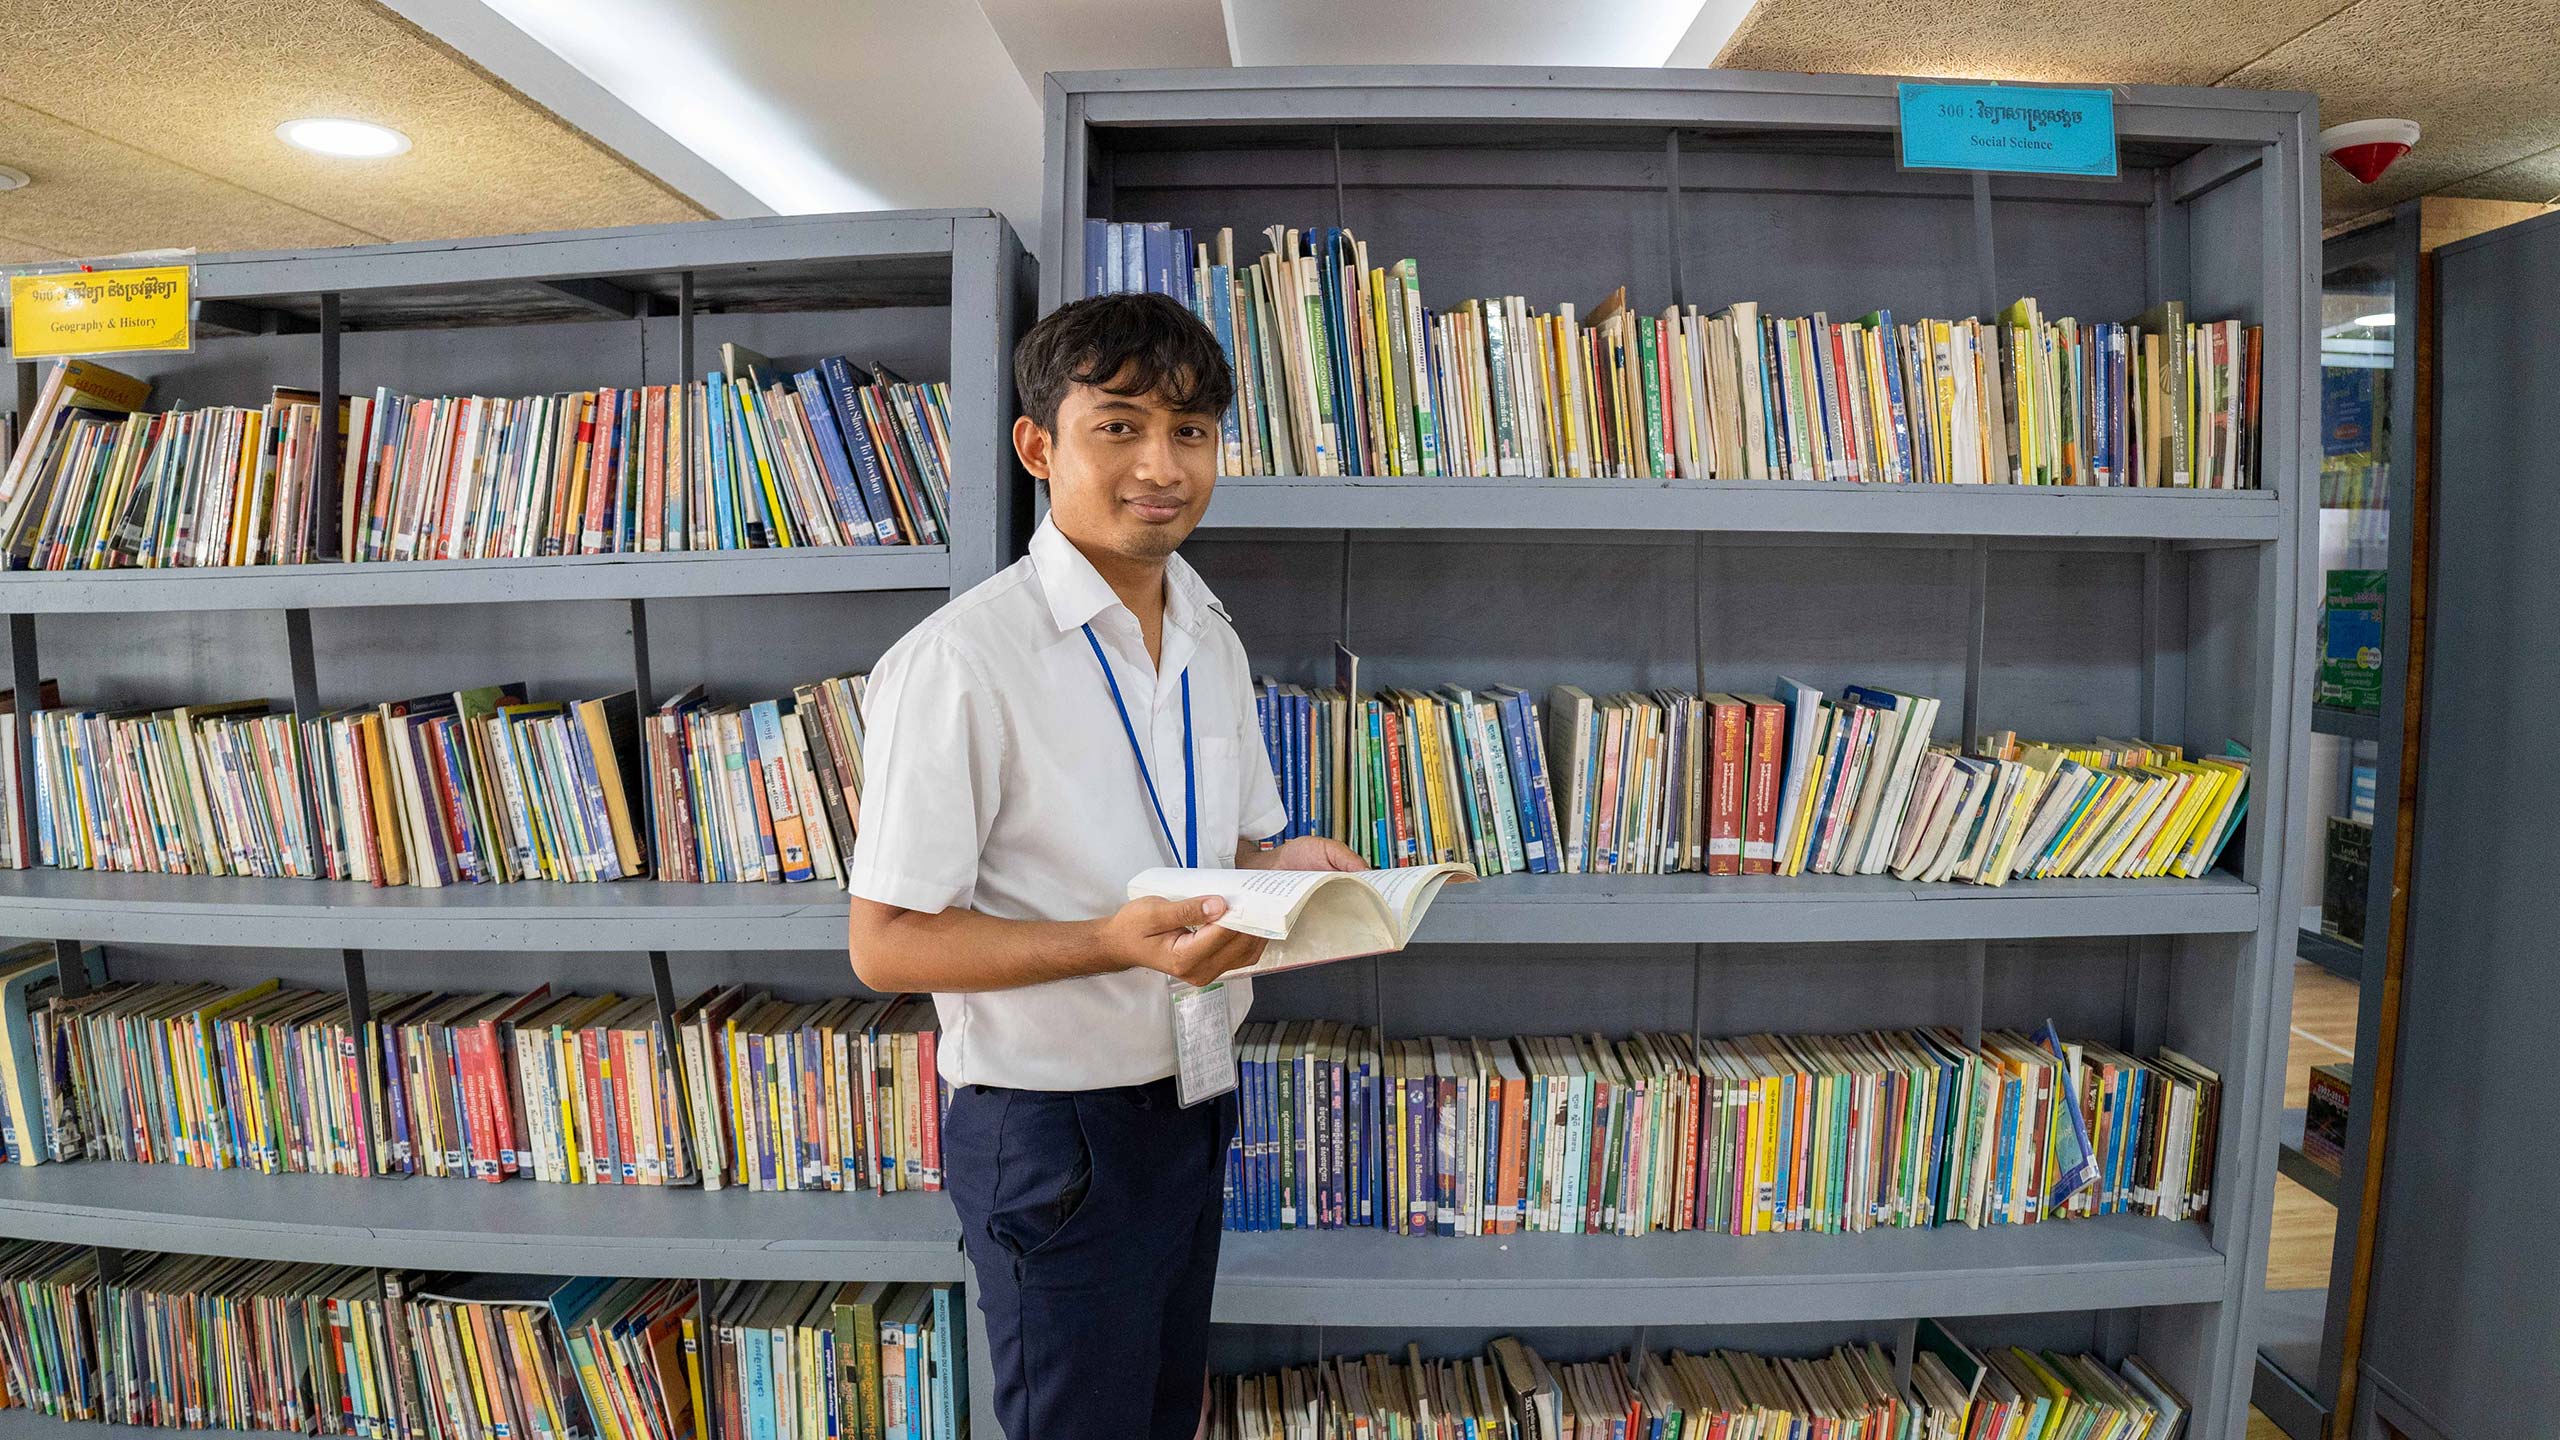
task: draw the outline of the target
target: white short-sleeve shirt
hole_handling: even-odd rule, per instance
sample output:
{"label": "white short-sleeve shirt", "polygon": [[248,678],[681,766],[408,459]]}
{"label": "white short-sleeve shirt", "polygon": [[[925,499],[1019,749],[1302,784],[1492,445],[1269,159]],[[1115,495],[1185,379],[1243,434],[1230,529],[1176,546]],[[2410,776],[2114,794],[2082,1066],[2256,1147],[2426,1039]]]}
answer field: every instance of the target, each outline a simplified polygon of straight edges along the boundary
{"label": "white short-sleeve shirt", "polygon": [[[1023,559],[943,607],[894,645],[873,670],[866,695],[863,795],[847,889],[863,898],[927,914],[958,906],[999,918],[1071,922],[1106,917],[1125,902],[1127,880],[1143,869],[1177,863],[1151,806],[1122,719],[1082,627],[1089,622],[1117,679],[1177,844],[1184,835],[1184,728],[1181,676],[1189,671],[1199,862],[1204,867],[1231,866],[1239,837],[1275,835],[1286,819],[1262,737],[1246,655],[1223,607],[1179,555],[1169,559],[1161,664],[1150,665],[1136,619],[1082,554],[1045,519]],[[1175,1073],[1167,977],[1153,970],[1134,970],[1001,991],[938,995],[940,1072],[954,1082],[1054,1091],[1143,1084]],[[1251,1003],[1250,981],[1228,983],[1231,1020],[1240,1025]]]}

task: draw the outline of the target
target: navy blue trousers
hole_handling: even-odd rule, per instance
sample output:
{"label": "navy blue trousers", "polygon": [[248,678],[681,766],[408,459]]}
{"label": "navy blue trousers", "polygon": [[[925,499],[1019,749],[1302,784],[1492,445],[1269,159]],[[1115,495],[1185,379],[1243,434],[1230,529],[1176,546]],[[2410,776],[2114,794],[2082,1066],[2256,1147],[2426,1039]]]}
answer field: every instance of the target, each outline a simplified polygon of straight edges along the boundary
{"label": "navy blue trousers", "polygon": [[988,1334],[996,1417],[1011,1440],[1192,1440],[1203,1406],[1210,1314],[1221,1231],[1225,1153],[1237,1118],[1232,1095],[1185,1110],[1170,1079],[1143,1086],[1057,1093],[965,1085],[954,1090],[941,1133],[946,1184],[960,1217]]}

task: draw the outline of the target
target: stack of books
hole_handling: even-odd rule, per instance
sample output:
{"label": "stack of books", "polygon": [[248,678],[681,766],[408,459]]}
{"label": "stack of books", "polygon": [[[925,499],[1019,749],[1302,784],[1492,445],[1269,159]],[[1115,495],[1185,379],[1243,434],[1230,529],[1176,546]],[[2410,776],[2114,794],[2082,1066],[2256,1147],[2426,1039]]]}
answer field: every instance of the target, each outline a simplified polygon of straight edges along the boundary
{"label": "stack of books", "polygon": [[54,1419],[95,1421],[105,1418],[107,1399],[98,1370],[94,1316],[100,1279],[99,1252],[93,1247],[0,1238],[0,1327],[15,1343],[0,1345],[0,1375],[5,1375],[8,1403]]}
{"label": "stack of books", "polygon": [[788,699],[715,707],[695,687],[673,697],[649,718],[643,732],[657,875],[669,881],[790,881],[839,879],[850,857],[860,808],[863,676],[849,674],[797,687]]}
{"label": "stack of books", "polygon": [[48,710],[36,715],[37,854],[56,867],[151,873],[342,879],[426,886],[538,879],[596,881],[635,875],[645,867],[626,779],[638,763],[636,710],[629,692],[591,701],[527,703],[519,687],[490,687],[329,712],[303,723],[265,699],[152,711]]}
{"label": "stack of books", "polygon": [[1717,1039],[1674,1034],[1386,1039],[1373,1029],[1327,1021],[1249,1022],[1239,1034],[1241,1124],[1227,1156],[1225,1224],[1236,1231],[1373,1228],[1411,1235],[1622,1234],[1694,1230],[1737,1235],[2018,1224],[2096,1215],[2207,1216],[2218,1124],[2219,1075],[2169,1049],[2145,1063],[2102,1044],[2064,1044],[2052,1033],[1991,1032],[1976,1046],[1947,1029]]}
{"label": "stack of books", "polygon": [[387,1342],[374,1272],[346,1267],[180,1255],[127,1254],[119,1279],[108,1281],[92,1247],[0,1240],[0,1325],[10,1338],[0,1349],[6,1403],[58,1419],[189,1429],[251,1430],[388,1437],[388,1410],[367,1408],[372,1385],[404,1362]]}
{"label": "stack of books", "polygon": [[316,395],[278,390],[276,401],[260,408],[216,407],[201,410],[71,418],[27,491],[44,497],[9,537],[14,556],[22,545],[26,568],[60,571],[133,566],[224,566],[307,562],[316,559],[313,519],[319,497],[320,413]]}
{"label": "stack of books", "polygon": [[695,1280],[415,1274],[299,1263],[133,1253],[110,1283],[93,1248],[0,1239],[0,1321],[14,1342],[0,1346],[0,1400],[56,1418],[160,1427],[349,1435],[365,1440],[566,1440],[610,1435],[627,1440],[694,1440],[701,1436],[799,1435],[806,1440],[965,1440],[968,1414],[962,1317],[951,1285],[733,1282],[721,1288],[706,1317]]}
{"label": "stack of books", "polygon": [[761,990],[729,985],[693,998],[675,1016],[683,1086],[702,1183],[709,1190],[735,1185],[752,1190],[938,1190],[942,1188],[940,1125],[947,1092],[938,1073],[936,1012],[929,997],[784,1002]]}
{"label": "stack of books", "polygon": [[2245,754],[2189,759],[2179,747],[2140,739],[2037,744],[2004,732],[1980,738],[1969,754],[1935,739],[1939,700],[1857,685],[1837,697],[1781,676],[1774,696],[1656,692],[1594,696],[1572,685],[1551,688],[1543,704],[1519,688],[1360,691],[1354,658],[1337,658],[1337,686],[1314,688],[1260,681],[1257,710],[1289,820],[1283,836],[1317,834],[1344,841],[1377,868],[1457,862],[1482,873],[1887,874],[1906,880],[2003,884],[2013,877],[2198,877],[2211,871],[2245,816],[2249,768]]}
{"label": "stack of books", "polygon": [[2011,1347],[1977,1352],[1935,1322],[1924,1322],[1907,1378],[1898,1378],[1894,1359],[1876,1345],[1844,1346],[1816,1358],[1773,1357],[1732,1350],[1657,1354],[1643,1350],[1588,1363],[1550,1362],[1519,1338],[1499,1337],[1481,1355],[1430,1360],[1413,1344],[1401,1355],[1343,1356],[1269,1373],[1213,1377],[1206,1435],[1212,1440],[1375,1434],[1475,1440],[1564,1440],[1577,1436],[1845,1436],[1924,1440],[1997,1440],[2010,1435],[2104,1437],[2108,1440],[2177,1440],[2189,1405],[2136,1355],[2113,1367],[2097,1357]]}
{"label": "stack of books", "polygon": [[[142,412],[151,384],[86,360],[57,363],[0,477],[0,545],[11,568],[72,570],[513,557],[819,546],[945,544],[952,463],[947,385],[906,382],[876,364],[865,377],[840,355],[795,372],[737,346],[724,346],[724,366],[698,382],[517,397],[411,397],[384,388],[340,402],[338,471],[323,474],[324,421],[315,391],[278,388],[267,406]],[[338,531],[324,534],[324,504],[336,500]]]}
{"label": "stack of books", "polygon": [[963,1440],[968,1432],[965,1319],[959,1294],[950,1285],[812,1282],[735,1282],[724,1288],[714,1305],[718,1386],[713,1402],[715,1433],[725,1436],[795,1436],[802,1440]]}
{"label": "stack of books", "polygon": [[[789,881],[838,878],[859,816],[862,676],[841,676],[798,687],[790,699],[712,707],[696,688],[675,696],[643,722],[631,693],[564,702],[528,702],[521,686],[493,686],[331,711],[300,722],[268,698],[148,711],[49,709],[35,714],[36,843],[0,824],[0,864],[149,873],[332,879],[425,887],[534,880],[597,882],[655,873],[679,881]],[[0,801],[15,795],[15,769],[0,765]],[[16,721],[0,695],[0,743]]]}
{"label": "stack of books", "polygon": [[1238,401],[1222,423],[1222,471],[1238,475],[1496,476],[2252,488],[2260,471],[2260,329],[2229,320],[2190,323],[2183,302],[2167,302],[2128,322],[2048,317],[2027,297],[1989,318],[1897,320],[1888,309],[1850,319],[1769,317],[1750,301],[1708,315],[1694,306],[1637,314],[1620,291],[1581,314],[1570,303],[1539,313],[1516,294],[1428,308],[1413,259],[1372,267],[1365,243],[1342,229],[1267,228],[1268,254],[1239,265],[1231,229],[1201,243],[1165,224],[1087,221],[1088,293],[1145,289],[1179,298],[1216,334],[1238,375]]}
{"label": "stack of books", "polygon": [[945,543],[951,465],[947,386],[899,382],[877,365],[867,385],[841,356],[793,373],[735,347],[725,347],[729,366],[695,383],[575,392],[519,398],[401,396],[384,389],[353,404],[339,543],[347,558],[363,561]]}
{"label": "stack of books", "polygon": [[939,1190],[941,1085],[932,1002],[918,997],[795,1004],[732,986],[706,992],[681,1007],[671,1040],[648,996],[473,993],[377,994],[368,1021],[354,1024],[343,992],[178,981],[108,984],[76,998],[60,997],[40,956],[0,971],[0,1054],[18,1077],[61,1076],[8,1094],[11,1131],[57,1142],[12,1154],[24,1164],[80,1158],[286,1174],[395,1175],[584,1184],[741,1186],[757,1190]]}

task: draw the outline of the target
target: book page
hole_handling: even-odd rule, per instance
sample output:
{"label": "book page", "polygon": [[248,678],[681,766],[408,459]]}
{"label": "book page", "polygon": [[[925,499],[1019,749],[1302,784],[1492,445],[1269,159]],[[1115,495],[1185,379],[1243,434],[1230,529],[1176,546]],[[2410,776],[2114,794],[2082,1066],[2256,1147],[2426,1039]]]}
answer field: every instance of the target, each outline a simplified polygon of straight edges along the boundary
{"label": "book page", "polygon": [[1269,941],[1260,962],[1236,973],[1250,976],[1401,949],[1442,885],[1452,878],[1473,878],[1465,866],[1445,865],[1345,872],[1323,871],[1155,868],[1132,877],[1128,895],[1181,899],[1218,895],[1230,906],[1215,924]]}
{"label": "book page", "polygon": [[1455,864],[1348,872],[1352,877],[1378,894],[1398,921],[1401,939],[1409,942],[1413,930],[1443,884],[1454,878],[1473,879],[1472,872]]}
{"label": "book page", "polygon": [[1130,881],[1127,894],[1132,898],[1148,896],[1171,899],[1192,899],[1215,895],[1226,900],[1229,909],[1215,922],[1227,928],[1271,940],[1285,939],[1301,903],[1320,888],[1334,872],[1157,867],[1140,873]]}

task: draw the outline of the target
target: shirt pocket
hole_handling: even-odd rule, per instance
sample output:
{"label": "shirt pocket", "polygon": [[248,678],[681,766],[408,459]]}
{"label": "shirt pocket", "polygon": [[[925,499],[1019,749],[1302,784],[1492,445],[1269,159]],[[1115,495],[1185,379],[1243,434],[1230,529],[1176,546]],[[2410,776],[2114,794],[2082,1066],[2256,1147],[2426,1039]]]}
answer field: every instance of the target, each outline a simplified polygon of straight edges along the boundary
{"label": "shirt pocket", "polygon": [[1241,776],[1239,744],[1233,737],[1201,737],[1196,748],[1198,771],[1196,782],[1200,860],[1203,867],[1222,868],[1233,864],[1241,823]]}

